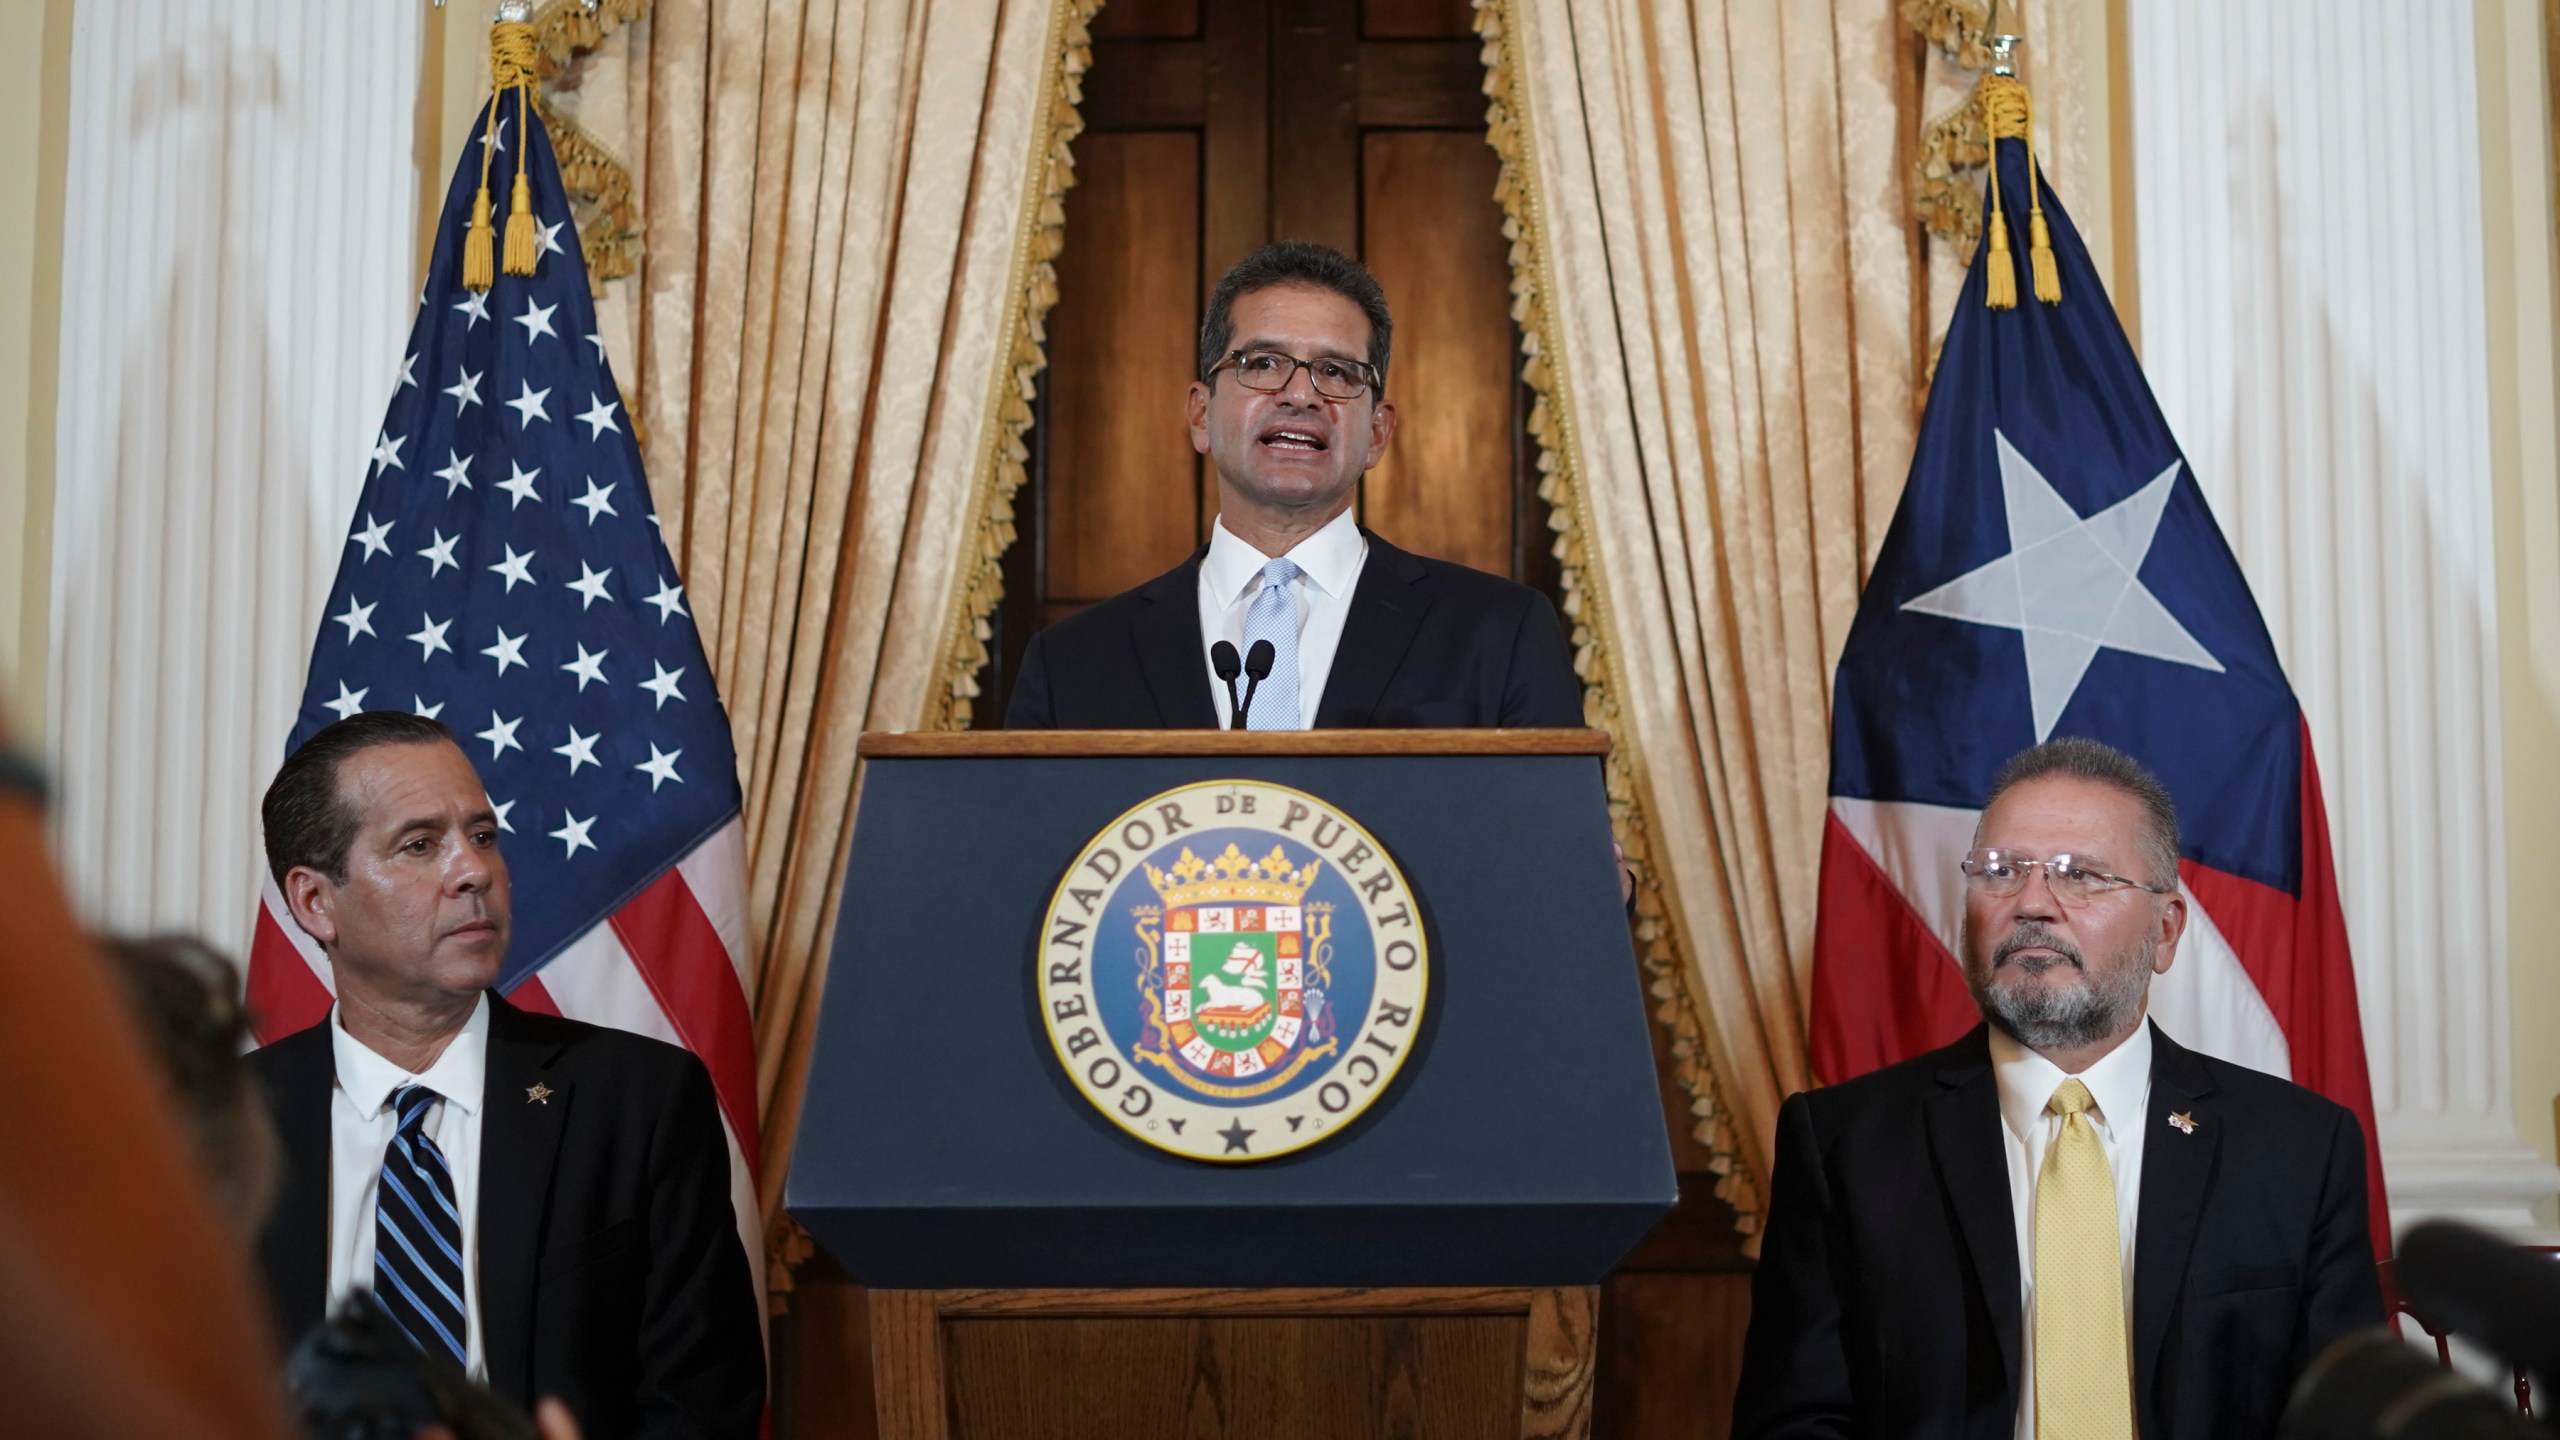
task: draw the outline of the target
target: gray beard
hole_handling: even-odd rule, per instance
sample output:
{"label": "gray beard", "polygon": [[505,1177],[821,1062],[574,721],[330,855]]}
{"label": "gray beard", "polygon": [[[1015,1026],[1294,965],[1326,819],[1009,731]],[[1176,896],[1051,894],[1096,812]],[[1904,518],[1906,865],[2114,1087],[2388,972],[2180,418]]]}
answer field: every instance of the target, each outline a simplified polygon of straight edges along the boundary
{"label": "gray beard", "polygon": [[[1969,988],[1984,1018],[2024,1045],[2038,1051],[2081,1048],[2127,1030],[2138,1017],[2145,996],[2156,941],[2145,938],[2137,963],[2106,973],[2089,972],[2079,949],[2037,922],[2019,925],[1996,947],[1987,966],[1966,968]],[[2046,947],[2066,958],[2014,961],[2023,970],[2035,975],[2054,965],[2069,965],[2089,974],[2090,984],[2065,994],[2041,988],[2031,992],[1994,988],[1991,977],[2023,948]]]}

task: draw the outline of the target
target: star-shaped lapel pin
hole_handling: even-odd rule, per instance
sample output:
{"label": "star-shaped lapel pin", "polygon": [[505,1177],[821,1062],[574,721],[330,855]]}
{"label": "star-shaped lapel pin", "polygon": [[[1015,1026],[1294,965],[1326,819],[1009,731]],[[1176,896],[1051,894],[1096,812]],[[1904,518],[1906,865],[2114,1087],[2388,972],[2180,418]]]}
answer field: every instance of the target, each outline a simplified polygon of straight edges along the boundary
{"label": "star-shaped lapel pin", "polygon": [[528,1102],[547,1105],[550,1098],[555,1092],[546,1084],[538,1082],[527,1089]]}
{"label": "star-shaped lapel pin", "polygon": [[2187,1135],[2192,1135],[2196,1132],[2197,1124],[2191,1113],[2172,1113],[2167,1118],[2167,1123]]}

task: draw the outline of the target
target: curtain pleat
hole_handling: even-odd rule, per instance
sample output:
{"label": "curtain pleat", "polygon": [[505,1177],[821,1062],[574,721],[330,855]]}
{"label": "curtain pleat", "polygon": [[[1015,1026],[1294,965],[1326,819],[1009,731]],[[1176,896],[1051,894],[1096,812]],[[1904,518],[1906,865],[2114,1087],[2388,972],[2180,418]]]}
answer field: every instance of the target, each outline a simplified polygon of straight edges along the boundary
{"label": "curtain pleat", "polygon": [[631,324],[652,487],[735,731],[744,784],[767,1216],[777,1215],[849,832],[861,732],[914,729],[966,715],[951,693],[972,632],[964,602],[1009,533],[1006,472],[1028,410],[1005,401],[1022,385],[1050,284],[1046,268],[1091,0],[765,0],[760,6],[660,0],[634,35],[625,86],[647,237]]}

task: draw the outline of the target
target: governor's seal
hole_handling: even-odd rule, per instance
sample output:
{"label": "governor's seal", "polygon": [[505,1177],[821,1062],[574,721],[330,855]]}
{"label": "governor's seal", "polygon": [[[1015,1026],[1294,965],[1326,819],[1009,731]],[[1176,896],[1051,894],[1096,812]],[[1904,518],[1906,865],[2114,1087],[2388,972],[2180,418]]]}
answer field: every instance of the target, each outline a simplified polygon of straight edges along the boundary
{"label": "governor's seal", "polygon": [[1227,780],[1192,784],[1156,795],[1111,821],[1070,864],[1044,920],[1037,960],[1038,1003],[1058,1058],[1076,1088],[1109,1120],[1147,1144],[1200,1161],[1248,1162],[1293,1152],[1337,1135],[1383,1094],[1412,1051],[1427,1000],[1429,966],[1423,928],[1408,883],[1376,839],[1337,808],[1312,794],[1259,781]]}

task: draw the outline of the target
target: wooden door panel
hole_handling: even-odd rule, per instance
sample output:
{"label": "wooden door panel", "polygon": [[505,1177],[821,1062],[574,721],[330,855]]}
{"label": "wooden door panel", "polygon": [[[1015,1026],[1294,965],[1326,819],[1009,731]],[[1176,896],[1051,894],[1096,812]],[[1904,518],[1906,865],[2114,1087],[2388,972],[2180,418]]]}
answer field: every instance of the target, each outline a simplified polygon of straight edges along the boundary
{"label": "wooden door panel", "polygon": [[1501,575],[1511,572],[1513,555],[1512,323],[1508,311],[1510,269],[1495,191],[1499,161],[1480,133],[1438,130],[1376,130],[1363,137],[1363,249],[1367,264],[1386,289],[1395,323],[1388,390],[1398,409],[1399,429],[1386,458],[1363,482],[1363,522],[1401,547]]}
{"label": "wooden door panel", "polygon": [[1466,38],[1474,35],[1474,0],[1366,0],[1362,7],[1362,34],[1368,38],[1395,39],[1420,38]]}
{"label": "wooden door panel", "polygon": [[1109,0],[1091,21],[1090,32],[1095,39],[1118,38],[1187,39],[1199,34],[1202,0]]}
{"label": "wooden door panel", "polygon": [[1046,507],[1047,609],[1104,599],[1171,568],[1193,549],[1201,522],[1196,504],[1198,462],[1183,421],[1183,396],[1194,370],[1200,256],[1200,139],[1195,131],[1089,133],[1076,144],[1078,184],[1067,196],[1067,238],[1058,262],[1060,298],[1049,319],[1050,368]]}

